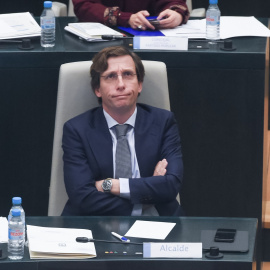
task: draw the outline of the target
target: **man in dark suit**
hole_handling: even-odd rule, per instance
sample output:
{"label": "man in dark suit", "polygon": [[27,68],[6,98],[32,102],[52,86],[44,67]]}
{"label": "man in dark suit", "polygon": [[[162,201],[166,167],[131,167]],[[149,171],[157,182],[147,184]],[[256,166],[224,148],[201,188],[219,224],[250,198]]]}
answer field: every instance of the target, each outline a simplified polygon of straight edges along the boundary
{"label": "man in dark suit", "polygon": [[[171,112],[142,104],[137,104],[137,98],[141,91],[144,75],[144,67],[139,57],[124,47],[117,46],[103,49],[94,57],[90,72],[92,79],[91,83],[96,95],[101,101],[102,106],[90,110],[72,119],[65,123],[63,135],[64,165],[64,178],[67,192],[69,199],[61,215],[156,215],[169,216],[182,215],[182,210],[176,198],[181,186],[183,173],[183,167],[179,133],[175,119]],[[126,127],[127,133],[122,137],[126,144],[118,155],[119,148],[121,144],[118,140],[118,126]]]}

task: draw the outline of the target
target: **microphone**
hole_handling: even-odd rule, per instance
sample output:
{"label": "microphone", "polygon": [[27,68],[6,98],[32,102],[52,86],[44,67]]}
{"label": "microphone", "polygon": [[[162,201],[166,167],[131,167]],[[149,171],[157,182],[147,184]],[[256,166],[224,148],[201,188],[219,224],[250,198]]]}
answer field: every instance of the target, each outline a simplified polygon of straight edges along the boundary
{"label": "microphone", "polygon": [[101,240],[93,239],[85,237],[78,237],[77,236],[76,241],[81,243],[94,242],[99,242],[110,243],[125,244],[143,245],[143,243],[128,242],[116,241]]}
{"label": "microphone", "polygon": [[91,242],[91,240],[94,240],[86,237],[77,237],[76,240],[78,242],[84,243],[89,242]]}

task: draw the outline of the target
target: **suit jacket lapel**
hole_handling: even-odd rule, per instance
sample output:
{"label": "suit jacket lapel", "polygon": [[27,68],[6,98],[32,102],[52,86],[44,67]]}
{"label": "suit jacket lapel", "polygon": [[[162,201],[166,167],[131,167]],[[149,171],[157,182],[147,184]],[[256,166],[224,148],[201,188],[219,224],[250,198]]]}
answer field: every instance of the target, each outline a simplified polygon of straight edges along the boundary
{"label": "suit jacket lapel", "polygon": [[137,109],[137,115],[135,125],[135,144],[136,154],[140,171],[141,176],[143,177],[152,175],[155,166],[157,162],[157,157],[156,153],[158,145],[157,136],[160,132],[158,125],[156,123],[154,116],[152,112],[143,108],[138,104]]}
{"label": "suit jacket lapel", "polygon": [[102,178],[113,177],[113,167],[112,144],[112,140],[105,117],[103,111],[102,107],[99,107],[92,113],[90,118],[89,125],[89,130],[87,136],[89,144],[92,149],[92,152],[97,162],[100,167],[101,176]]}

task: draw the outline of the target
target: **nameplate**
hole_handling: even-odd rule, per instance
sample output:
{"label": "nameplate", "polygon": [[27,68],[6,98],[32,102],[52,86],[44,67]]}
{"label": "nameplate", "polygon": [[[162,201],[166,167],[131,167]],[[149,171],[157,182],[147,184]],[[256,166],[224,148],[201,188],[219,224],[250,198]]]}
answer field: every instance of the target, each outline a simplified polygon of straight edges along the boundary
{"label": "nameplate", "polygon": [[139,36],[135,36],[133,39],[133,48],[136,49],[141,49],[162,50],[188,50],[188,38],[186,37],[173,37],[157,36],[149,37]]}
{"label": "nameplate", "polygon": [[202,243],[178,243],[172,242],[174,243],[143,243],[143,257],[146,258],[202,258]]}

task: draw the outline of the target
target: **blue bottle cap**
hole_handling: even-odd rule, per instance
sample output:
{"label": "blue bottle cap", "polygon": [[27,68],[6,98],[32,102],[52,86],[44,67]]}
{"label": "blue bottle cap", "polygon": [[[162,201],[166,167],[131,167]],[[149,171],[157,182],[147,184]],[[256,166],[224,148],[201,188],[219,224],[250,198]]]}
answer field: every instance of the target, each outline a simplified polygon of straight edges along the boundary
{"label": "blue bottle cap", "polygon": [[12,209],[12,216],[20,216],[21,215],[21,211],[18,209]]}
{"label": "blue bottle cap", "polygon": [[209,4],[217,4],[218,2],[218,0],[209,0]]}
{"label": "blue bottle cap", "polygon": [[22,201],[21,197],[13,197],[12,199],[12,203],[16,205],[20,205],[22,202]]}
{"label": "blue bottle cap", "polygon": [[44,8],[51,8],[52,6],[52,1],[45,1],[44,4]]}

